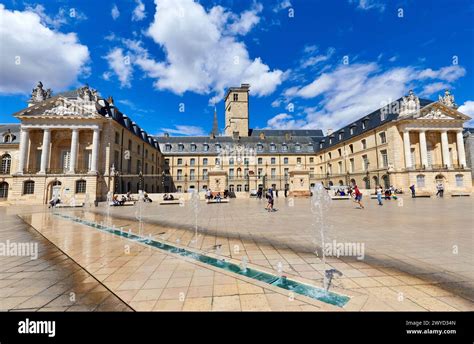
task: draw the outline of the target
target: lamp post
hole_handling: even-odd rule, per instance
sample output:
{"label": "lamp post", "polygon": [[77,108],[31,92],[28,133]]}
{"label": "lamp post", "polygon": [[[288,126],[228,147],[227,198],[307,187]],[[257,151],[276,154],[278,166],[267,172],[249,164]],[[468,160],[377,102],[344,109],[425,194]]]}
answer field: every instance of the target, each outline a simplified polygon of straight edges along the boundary
{"label": "lamp post", "polygon": [[142,190],[143,192],[143,175],[141,170],[139,173],[139,190]]}
{"label": "lamp post", "polygon": [[162,192],[164,192],[165,188],[165,172],[163,169],[162,174],[161,182],[162,186]]}

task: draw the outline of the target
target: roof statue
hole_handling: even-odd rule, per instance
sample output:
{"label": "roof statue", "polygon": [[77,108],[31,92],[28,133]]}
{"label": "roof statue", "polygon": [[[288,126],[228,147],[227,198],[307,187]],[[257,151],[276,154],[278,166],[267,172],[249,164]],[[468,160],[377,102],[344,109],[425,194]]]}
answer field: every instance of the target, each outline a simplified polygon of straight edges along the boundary
{"label": "roof statue", "polygon": [[451,108],[457,109],[457,104],[455,103],[454,94],[453,96],[447,88],[445,91],[445,92],[444,96],[439,95],[439,99],[438,101],[444,105]]}
{"label": "roof statue", "polygon": [[50,89],[43,90],[43,85],[41,81],[39,81],[37,85],[32,91],[30,102],[37,103],[37,102],[41,102],[49,98],[51,98],[52,94],[52,90]]}
{"label": "roof statue", "polygon": [[420,102],[418,97],[414,94],[413,90],[410,90],[408,96],[404,96],[402,99],[400,107],[399,117],[404,117],[412,115],[418,114],[420,109]]}

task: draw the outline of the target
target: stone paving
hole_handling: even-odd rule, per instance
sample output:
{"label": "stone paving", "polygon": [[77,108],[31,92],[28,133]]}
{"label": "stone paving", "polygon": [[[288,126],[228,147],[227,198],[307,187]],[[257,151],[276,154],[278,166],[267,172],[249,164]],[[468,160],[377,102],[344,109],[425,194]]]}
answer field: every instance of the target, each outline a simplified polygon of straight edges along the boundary
{"label": "stone paving", "polygon": [[38,243],[38,259],[31,259],[31,256],[0,256],[0,311],[131,311],[132,309],[70,258],[15,215],[7,215],[5,207],[0,207],[0,242],[4,243],[8,241],[16,243]]}
{"label": "stone paving", "polygon": [[[474,310],[473,235],[472,198],[447,199],[405,199],[401,202],[388,201],[380,208],[374,200],[366,200],[366,210],[357,209],[352,201],[334,201],[328,214],[329,231],[326,241],[363,243],[365,247],[364,258],[359,260],[355,257],[329,257],[327,268],[335,268],[343,273],[343,277],[336,277],[331,290],[350,296],[350,302],[342,309],[302,296],[290,297],[287,291],[151,248],[62,219],[47,212],[39,212],[21,216],[29,223],[132,308],[136,310],[415,310]],[[250,265],[262,270],[274,272],[279,261],[283,264],[284,275],[317,286],[322,286],[322,274],[325,268],[320,258],[313,253],[319,238],[314,228],[308,200],[296,199],[293,204],[280,197],[275,204],[278,211],[268,214],[264,209],[264,200],[233,200],[228,204],[200,204],[198,218],[199,239],[195,242],[195,219],[192,206],[146,204],[144,211],[143,235],[152,234],[154,238],[188,247],[199,252],[215,252],[215,245],[222,245],[221,255],[237,262],[247,255]],[[110,216],[106,217],[107,210],[102,207],[77,210],[62,209],[61,212],[99,221],[107,221],[126,230],[138,231],[135,207],[109,208]]]}

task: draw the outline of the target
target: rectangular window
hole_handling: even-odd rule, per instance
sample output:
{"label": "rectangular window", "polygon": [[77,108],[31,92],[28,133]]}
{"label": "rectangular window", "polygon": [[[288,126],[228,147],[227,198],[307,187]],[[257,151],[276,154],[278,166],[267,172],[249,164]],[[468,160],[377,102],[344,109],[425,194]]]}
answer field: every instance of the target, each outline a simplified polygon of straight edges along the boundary
{"label": "rectangular window", "polygon": [[238,101],[238,95],[239,94],[235,93],[233,95],[233,101]]}
{"label": "rectangular window", "polygon": [[382,162],[382,166],[383,168],[387,168],[388,166],[388,159],[387,150],[381,150],[380,153],[381,151]]}
{"label": "rectangular window", "polygon": [[271,164],[275,164],[276,162],[276,158],[272,157],[271,160]]}
{"label": "rectangular window", "polygon": [[190,166],[194,166],[195,164],[195,160],[196,159],[192,158],[190,160]]}
{"label": "rectangular window", "polygon": [[353,173],[355,168],[354,159],[355,158],[351,158],[350,161],[350,172]]}
{"label": "rectangular window", "polygon": [[301,158],[302,157],[297,157],[297,164],[301,164],[301,160],[302,162]]}
{"label": "rectangular window", "polygon": [[34,190],[35,182],[33,181],[26,181],[24,182],[23,193],[25,195],[34,194]]}
{"label": "rectangular window", "polygon": [[463,175],[459,175],[461,174],[455,176],[456,182],[456,186],[459,187],[463,187]]}
{"label": "rectangular window", "polygon": [[343,173],[342,162],[340,162],[342,161],[338,162],[338,168],[339,174],[342,174]]}
{"label": "rectangular window", "polygon": [[190,169],[190,180],[195,180],[195,171],[194,169]]}
{"label": "rectangular window", "polygon": [[386,136],[385,132],[383,132],[379,134],[380,138],[380,140],[381,144],[385,144],[386,142]]}
{"label": "rectangular window", "polygon": [[86,191],[86,181],[84,180],[80,180],[76,182],[76,193],[85,193]]}
{"label": "rectangular window", "polygon": [[312,157],[310,157],[309,160],[310,163],[314,163],[314,158]]}
{"label": "rectangular window", "polygon": [[262,158],[258,158],[258,164],[262,164],[263,163],[263,159]]}
{"label": "rectangular window", "polygon": [[271,171],[271,177],[272,179],[276,178],[276,168],[272,168]]}
{"label": "rectangular window", "polygon": [[361,141],[362,149],[363,150],[367,149],[367,143],[365,139],[364,139]]}
{"label": "rectangular window", "polygon": [[362,157],[363,161],[363,170],[366,171],[368,170],[369,165],[369,161],[367,155],[363,155]]}
{"label": "rectangular window", "polygon": [[204,158],[203,161],[203,165],[206,166],[208,165],[208,158]]}
{"label": "rectangular window", "polygon": [[426,187],[425,186],[425,179],[424,175],[419,175],[416,177],[417,183],[417,187],[422,188]]}
{"label": "rectangular window", "polygon": [[288,160],[289,161],[287,156],[286,158],[285,156],[284,160],[284,164],[288,164]]}

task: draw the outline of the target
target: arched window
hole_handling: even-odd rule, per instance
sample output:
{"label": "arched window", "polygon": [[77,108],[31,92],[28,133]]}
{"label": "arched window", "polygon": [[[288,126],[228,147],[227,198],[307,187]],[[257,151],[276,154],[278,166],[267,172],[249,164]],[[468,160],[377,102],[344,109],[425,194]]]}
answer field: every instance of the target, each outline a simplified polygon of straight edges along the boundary
{"label": "arched window", "polygon": [[34,194],[34,190],[35,182],[30,180],[31,181],[25,181],[23,185],[23,194],[26,195]]}
{"label": "arched window", "polygon": [[370,179],[368,177],[364,177],[363,182],[364,180],[365,185],[365,189],[370,189]]}
{"label": "arched window", "polygon": [[378,178],[379,177],[375,176],[373,178],[374,187],[377,187],[379,184]]}
{"label": "arched window", "polygon": [[423,175],[418,175],[416,176],[417,186],[419,188],[424,188],[425,186],[425,176]]}
{"label": "arched window", "polygon": [[1,163],[1,167],[0,174],[10,174],[11,162],[11,156],[8,154],[6,154],[2,156]]}
{"label": "arched window", "polygon": [[84,180],[77,180],[76,183],[76,193],[86,193],[86,181]]}
{"label": "arched window", "polygon": [[457,174],[455,177],[456,182],[456,186],[459,187],[463,187],[463,175],[461,174]]}
{"label": "arched window", "polygon": [[9,184],[7,182],[3,182],[1,183],[0,184],[0,198],[6,199],[7,197],[8,199],[8,192]]}

